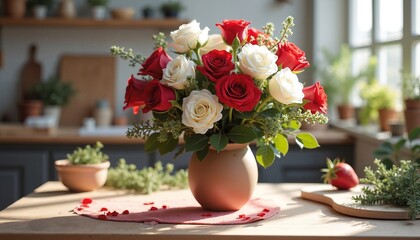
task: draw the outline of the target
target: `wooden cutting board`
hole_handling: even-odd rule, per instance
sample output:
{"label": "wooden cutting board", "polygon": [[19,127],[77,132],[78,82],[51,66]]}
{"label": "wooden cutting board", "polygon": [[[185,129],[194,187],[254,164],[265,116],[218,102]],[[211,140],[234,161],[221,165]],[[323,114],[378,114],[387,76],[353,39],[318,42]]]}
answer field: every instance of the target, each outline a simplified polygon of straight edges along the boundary
{"label": "wooden cutting board", "polygon": [[[355,203],[351,198],[352,196],[361,194],[361,186],[360,185],[350,190],[336,190],[331,185],[325,184],[320,184],[308,187],[301,190],[301,197],[305,199],[330,205],[334,210],[342,214],[363,218],[380,219],[391,219],[395,220],[402,219],[409,219],[407,209],[388,205],[378,205],[368,206]],[[420,215],[416,217],[420,220]]]}
{"label": "wooden cutting board", "polygon": [[21,77],[20,86],[20,94],[19,98],[22,99],[30,98],[29,94],[28,93],[33,89],[35,85],[41,82],[42,72],[42,67],[40,63],[36,61],[36,55],[37,49],[36,45],[31,45],[28,50],[28,58],[26,62],[24,64],[21,71],[21,74],[20,79]]}
{"label": "wooden cutting board", "polygon": [[60,62],[60,67],[59,74],[62,81],[67,82],[71,82],[76,91],[75,95],[71,97],[69,104],[63,107],[60,122],[60,126],[81,126],[85,117],[92,117],[92,116],[95,105],[98,100],[104,99],[108,100],[112,109],[114,109],[116,92],[115,77],[115,57],[107,55],[62,55]]}

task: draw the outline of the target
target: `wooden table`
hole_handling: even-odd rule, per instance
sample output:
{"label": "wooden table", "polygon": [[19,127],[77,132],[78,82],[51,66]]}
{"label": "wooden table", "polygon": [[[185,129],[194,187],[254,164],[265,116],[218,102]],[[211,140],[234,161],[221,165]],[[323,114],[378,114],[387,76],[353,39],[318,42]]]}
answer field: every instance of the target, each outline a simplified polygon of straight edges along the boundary
{"label": "wooden table", "polygon": [[[328,206],[301,199],[299,190],[312,184],[259,184],[256,191],[255,196],[272,199],[277,202],[281,208],[280,213],[270,219],[243,225],[187,225],[159,224],[153,225],[141,223],[136,223],[101,221],[75,215],[69,211],[83,198],[88,197],[97,199],[112,198],[128,194],[128,192],[103,189],[97,191],[85,193],[68,193],[64,187],[58,182],[48,182],[27,196],[19,200],[0,213],[0,240],[18,239],[57,239],[61,240],[74,239],[82,240],[87,239],[116,239],[120,240],[133,239],[198,239],[202,240],[209,239],[324,239],[328,237],[329,240],[336,239],[420,239],[420,221],[402,221],[378,220],[355,218],[342,215],[335,212]],[[155,198],[164,197],[170,195],[177,196],[190,194],[189,190],[175,190],[154,193]]]}

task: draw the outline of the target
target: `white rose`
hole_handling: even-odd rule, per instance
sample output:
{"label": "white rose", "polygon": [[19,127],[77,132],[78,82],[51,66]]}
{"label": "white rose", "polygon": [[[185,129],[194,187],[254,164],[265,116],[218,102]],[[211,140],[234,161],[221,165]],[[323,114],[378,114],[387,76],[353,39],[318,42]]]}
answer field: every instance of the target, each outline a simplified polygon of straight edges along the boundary
{"label": "white rose", "polygon": [[230,46],[226,45],[221,35],[219,34],[213,34],[209,36],[207,43],[204,47],[200,48],[200,54],[203,55],[213,50],[223,50],[228,51],[230,50]]}
{"label": "white rose", "polygon": [[175,51],[175,52],[182,53],[188,52],[190,49],[194,49],[197,47],[197,43],[200,43],[202,45],[208,40],[208,36],[209,28],[205,27],[202,31],[200,28],[200,23],[195,20],[187,24],[181,25],[178,30],[170,32],[170,35],[173,40],[172,45]]}
{"label": "white rose", "polygon": [[184,55],[180,55],[168,63],[166,67],[163,71],[162,84],[172,87],[179,90],[184,89],[188,82],[188,78],[195,78],[195,65],[192,61],[187,59]]}
{"label": "white rose", "polygon": [[271,96],[279,102],[284,104],[301,103],[304,97],[303,88],[303,84],[299,82],[297,75],[292,72],[289,68],[284,68],[273,76],[269,82],[269,92]]}
{"label": "white rose", "polygon": [[242,72],[256,79],[265,79],[276,72],[277,72],[278,68],[276,62],[278,57],[273,53],[265,46],[261,46],[249,44],[246,44],[242,49],[241,53],[238,54],[239,60],[239,66]]}
{"label": "white rose", "polygon": [[187,126],[193,128],[194,132],[200,134],[205,134],[207,130],[213,128],[215,122],[219,121],[222,117],[223,105],[218,102],[218,97],[211,94],[211,92],[206,89],[199,91],[195,90],[191,92],[189,96],[183,99],[183,103],[182,108],[183,112],[182,119],[182,123]]}

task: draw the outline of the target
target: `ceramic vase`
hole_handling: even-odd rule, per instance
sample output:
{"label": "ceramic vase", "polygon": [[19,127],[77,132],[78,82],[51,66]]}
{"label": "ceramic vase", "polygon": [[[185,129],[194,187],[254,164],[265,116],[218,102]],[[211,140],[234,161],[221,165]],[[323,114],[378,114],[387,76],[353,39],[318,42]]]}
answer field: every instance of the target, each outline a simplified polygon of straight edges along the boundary
{"label": "ceramic vase", "polygon": [[190,189],[193,195],[203,208],[214,211],[234,211],[239,209],[247,203],[253,195],[258,179],[258,167],[253,153],[248,144],[229,144],[225,149],[219,152],[211,148],[208,154],[204,159],[200,161],[195,153],[192,156],[189,163],[188,176]]}

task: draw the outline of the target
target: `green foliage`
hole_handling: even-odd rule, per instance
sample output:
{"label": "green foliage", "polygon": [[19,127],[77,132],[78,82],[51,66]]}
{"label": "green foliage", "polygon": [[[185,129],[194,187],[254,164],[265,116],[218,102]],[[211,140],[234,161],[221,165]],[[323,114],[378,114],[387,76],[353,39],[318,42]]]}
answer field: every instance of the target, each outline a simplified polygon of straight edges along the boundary
{"label": "green foliage", "polygon": [[408,137],[403,137],[394,143],[386,141],[379,146],[374,152],[374,157],[381,159],[382,163],[386,165],[389,169],[392,165],[398,165],[401,158],[402,160],[402,151],[404,147],[408,147],[410,154],[409,159],[410,159],[420,165],[420,143],[416,139],[420,138],[420,126],[411,131],[408,135]]}
{"label": "green foliage", "polygon": [[353,200],[364,205],[386,204],[390,204],[404,207],[408,207],[409,213],[409,218],[413,220],[420,214],[420,169],[418,164],[402,160],[399,167],[395,166],[395,165],[390,169],[379,160],[374,160],[377,167],[377,171],[373,171],[369,166],[365,170],[366,178],[361,179],[361,183],[371,184],[373,186],[366,186],[362,188],[362,194],[353,197]]}
{"label": "green foliage", "polygon": [[134,54],[132,49],[130,48],[127,52],[124,47],[115,46],[111,46],[110,50],[112,55],[117,56],[124,60],[129,60],[130,63],[129,66],[133,67],[137,64],[141,65],[146,59],[145,57],[138,54]]}
{"label": "green foliage", "polygon": [[406,99],[413,99],[420,100],[420,75],[418,76],[417,77],[410,74],[403,74],[403,84],[402,88],[403,92],[403,98]]}
{"label": "green foliage", "polygon": [[86,145],[85,148],[80,148],[80,147],[75,150],[71,154],[67,154],[67,157],[71,164],[75,165],[92,164],[96,164],[104,162],[108,160],[109,159],[108,155],[104,154],[101,150],[104,146],[101,142],[97,141],[95,147],[91,147],[90,145]]}
{"label": "green foliage", "polygon": [[36,99],[42,100],[45,105],[56,105],[60,106],[64,105],[68,103],[70,98],[75,92],[74,88],[72,87],[71,83],[65,83],[61,81],[58,77],[51,77],[51,78],[38,84],[34,88],[34,95]]}
{"label": "green foliage", "polygon": [[361,84],[361,89],[360,96],[364,101],[364,105],[361,114],[361,120],[362,124],[367,124],[367,123],[376,121],[378,117],[378,110],[383,109],[395,109],[396,101],[398,96],[398,92],[392,88],[387,85],[380,84],[375,80],[368,83]]}
{"label": "green foliage", "polygon": [[106,6],[108,4],[109,0],[87,0],[88,4],[90,4],[92,6]]}
{"label": "green foliage", "polygon": [[120,159],[118,165],[114,168],[109,169],[106,185],[118,189],[128,189],[147,194],[166,188],[177,188],[182,189],[188,187],[188,181],[187,172],[184,170],[180,170],[174,173],[174,168],[173,164],[168,164],[164,167],[161,162],[157,162],[153,167],[147,167],[140,170],[137,169],[136,165],[132,164],[127,164],[124,159]]}
{"label": "green foliage", "polygon": [[169,1],[162,3],[160,6],[160,11],[164,12],[171,11],[180,11],[184,9],[184,7],[181,2],[177,1]]}
{"label": "green foliage", "polygon": [[[326,49],[323,50],[323,55],[326,61],[325,67],[319,68],[318,67],[317,72],[320,78],[324,88],[328,96],[329,105],[338,104],[350,104],[351,94],[358,82],[360,80],[368,75],[368,68],[365,69],[358,74],[352,73],[351,64],[352,66],[352,52],[348,45],[343,44],[340,49],[339,53],[335,55],[330,52]],[[375,66],[376,68],[376,61]]]}

